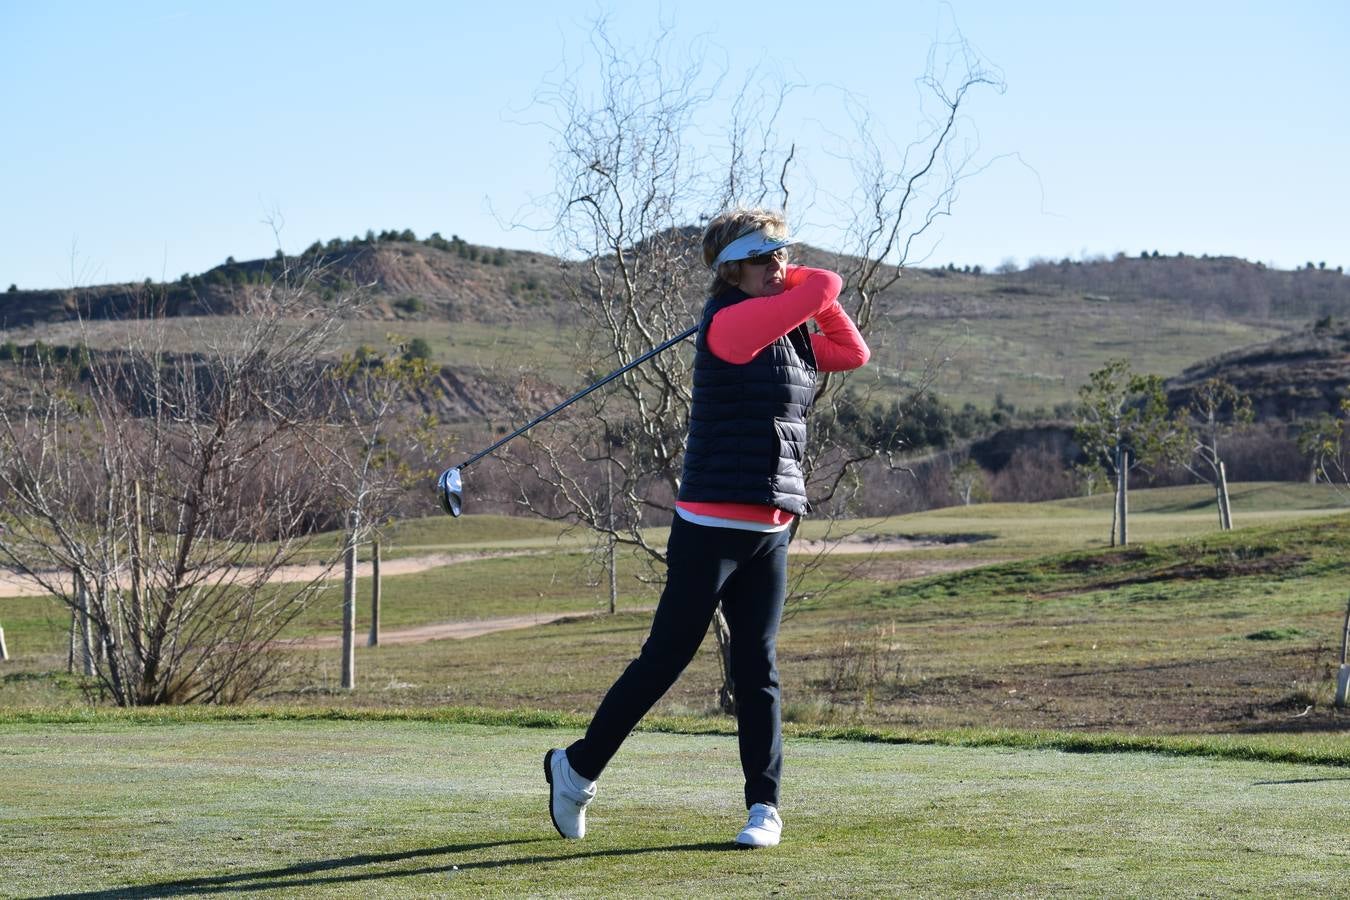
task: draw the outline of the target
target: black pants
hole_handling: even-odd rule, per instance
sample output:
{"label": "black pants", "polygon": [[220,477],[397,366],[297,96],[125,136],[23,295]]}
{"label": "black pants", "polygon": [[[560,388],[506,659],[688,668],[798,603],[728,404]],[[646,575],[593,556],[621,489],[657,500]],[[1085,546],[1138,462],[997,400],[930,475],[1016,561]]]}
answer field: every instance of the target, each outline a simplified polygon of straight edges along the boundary
{"label": "black pants", "polygon": [[695,654],[707,631],[718,601],[722,601],[731,635],[730,661],[737,706],[739,752],[745,779],[745,805],[760,803],[778,804],[782,760],[780,692],[776,666],[776,642],[785,596],[789,530],[767,533],[695,525],[675,516],[667,550],[668,576],[649,634],[637,658],[633,660],[605,695],[583,738],[567,748],[569,762],[580,775],[596,780],[632,729],[673,684]]}

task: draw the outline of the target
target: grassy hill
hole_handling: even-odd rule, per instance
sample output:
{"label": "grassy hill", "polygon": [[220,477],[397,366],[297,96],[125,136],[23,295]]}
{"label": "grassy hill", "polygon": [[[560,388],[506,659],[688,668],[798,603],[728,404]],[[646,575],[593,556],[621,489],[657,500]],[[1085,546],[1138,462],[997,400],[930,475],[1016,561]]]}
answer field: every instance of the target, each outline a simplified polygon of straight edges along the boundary
{"label": "grassy hill", "polygon": [[[872,334],[874,366],[855,378],[876,378],[883,389],[913,385],[931,363],[939,363],[937,390],[949,403],[991,407],[996,394],[1022,409],[1068,402],[1088,374],[1112,357],[1129,356],[1137,370],[1172,376],[1201,360],[1281,336],[1350,306],[1350,277],[1321,270],[1278,271],[1233,258],[1121,258],[1109,261],[1041,263],[1019,272],[992,274],[939,269],[911,269],[878,301],[879,317]],[[406,235],[316,244],[302,257],[234,262],[171,283],[97,286],[75,290],[17,291],[0,295],[0,341],[117,346],[136,316],[154,307],[178,318],[175,341],[184,352],[230,322],[238,292],[270,283],[301,266],[318,266],[317,293],[362,286],[369,301],[344,338],[348,347],[383,344],[388,334],[425,339],[450,381],[510,383],[526,371],[563,391],[577,386],[573,353],[579,333],[578,288],[566,264],[548,255],[471,245],[459,239],[408,240]],[[798,255],[808,263],[845,269],[844,260],[805,246]]]}
{"label": "grassy hill", "polygon": [[[789,719],[805,724],[940,728],[963,726],[1132,731],[1149,734],[1335,729],[1328,704],[1345,605],[1344,562],[1350,555],[1350,525],[1344,497],[1325,485],[1234,484],[1237,530],[1222,534],[1200,488],[1135,491],[1133,529],[1139,543],[1123,550],[1107,547],[1111,511],[1099,498],[1036,504],[985,504],[851,523],[849,533],[827,536],[820,521],[804,525],[791,567],[801,573],[779,643]],[[336,652],[294,651],[292,676],[266,703],[360,707],[460,705],[580,711],[591,706],[641,645],[657,595],[636,555],[621,558],[619,614],[595,616],[608,604],[607,583],[578,539],[546,523],[470,516],[402,522],[386,540],[387,557],[454,555],[413,574],[385,575],[382,623],[388,629],[509,616],[568,612],[573,618],[552,625],[458,640],[357,649],[358,690],[341,692],[334,684]],[[78,680],[63,675],[69,618],[47,597],[0,598],[0,619],[16,657],[0,675],[0,706],[80,706]],[[712,716],[720,669],[710,640],[658,711]],[[332,636],[341,630],[341,592],[335,587],[287,633],[292,637]],[[827,538],[841,547],[808,573],[803,567],[814,551],[803,542]],[[358,583],[362,634],[371,582]]]}
{"label": "grassy hill", "polygon": [[1233,350],[1189,367],[1167,382],[1169,402],[1175,405],[1189,402],[1196,387],[1209,378],[1222,378],[1250,398],[1256,418],[1292,420],[1310,418],[1336,411],[1350,384],[1350,323],[1328,316],[1311,327],[1262,343]]}

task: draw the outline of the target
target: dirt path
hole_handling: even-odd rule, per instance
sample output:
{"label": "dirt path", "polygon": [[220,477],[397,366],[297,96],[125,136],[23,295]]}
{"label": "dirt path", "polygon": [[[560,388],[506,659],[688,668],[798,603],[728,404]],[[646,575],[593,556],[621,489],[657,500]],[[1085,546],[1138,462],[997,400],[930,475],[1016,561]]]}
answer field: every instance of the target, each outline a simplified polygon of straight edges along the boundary
{"label": "dirt path", "polygon": [[[501,617],[488,619],[431,624],[402,629],[381,630],[380,645],[414,644],[447,639],[465,639],[502,631],[534,627],[568,619],[589,618],[600,613],[559,612]],[[287,646],[294,649],[340,649],[343,643],[340,634],[284,642]],[[626,608],[623,612],[651,612],[655,607]],[[360,634],[357,639],[364,645],[364,634]]]}
{"label": "dirt path", "polygon": [[[413,574],[445,566],[485,559],[535,554],[541,551],[534,550],[482,551],[454,553],[442,553],[385,560],[381,562],[381,577]],[[0,570],[0,598],[7,597],[41,596],[49,593],[29,577],[7,570]],[[325,567],[317,564],[285,566],[278,568],[270,580],[283,583],[312,581],[324,576]],[[372,564],[368,560],[357,564],[357,577],[371,577]],[[343,576],[342,568],[338,566],[328,570],[327,580],[340,580]]]}
{"label": "dirt path", "polygon": [[[557,612],[431,624],[402,629],[383,630],[380,637],[381,645],[412,644],[448,639],[466,639],[496,632],[537,626],[565,620],[598,616],[602,613],[570,612]],[[892,560],[868,563],[868,576],[899,581],[958,571],[989,564],[989,560],[948,559],[944,560],[896,561]],[[879,542],[864,543],[850,542],[835,547],[831,552],[858,554],[871,551],[882,552],[915,549],[915,543]],[[340,635],[311,638],[288,642],[288,646],[297,649],[340,649],[342,641]],[[794,552],[813,553],[822,548],[818,542],[800,542],[794,545]],[[624,608],[623,612],[653,612],[654,606]]]}

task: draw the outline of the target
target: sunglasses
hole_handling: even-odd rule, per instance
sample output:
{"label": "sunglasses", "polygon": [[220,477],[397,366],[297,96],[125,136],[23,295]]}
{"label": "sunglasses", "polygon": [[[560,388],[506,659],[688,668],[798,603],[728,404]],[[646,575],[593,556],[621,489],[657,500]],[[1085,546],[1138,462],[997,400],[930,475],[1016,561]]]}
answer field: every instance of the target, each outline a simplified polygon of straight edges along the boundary
{"label": "sunglasses", "polygon": [[758,266],[786,262],[787,258],[787,254],[786,250],[779,248],[770,253],[746,258],[741,260],[741,263]]}

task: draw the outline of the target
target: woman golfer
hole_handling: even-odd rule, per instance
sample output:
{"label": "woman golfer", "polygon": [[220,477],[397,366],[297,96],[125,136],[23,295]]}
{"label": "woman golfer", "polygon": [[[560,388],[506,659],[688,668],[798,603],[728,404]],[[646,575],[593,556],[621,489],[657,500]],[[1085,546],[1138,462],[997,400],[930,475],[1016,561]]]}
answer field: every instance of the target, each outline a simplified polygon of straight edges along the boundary
{"label": "woman golfer", "polygon": [[[596,795],[596,781],[635,725],[665,693],[695,655],[720,600],[730,629],[730,673],[736,696],[739,747],[749,819],[734,841],[747,848],[778,845],[783,824],[778,809],[782,760],[779,682],[776,667],[776,639],[786,592],[787,551],[793,520],[809,511],[802,465],[807,435],[806,414],[814,398],[817,372],[851,370],[865,364],[871,352],[838,301],[843,281],[832,271],[787,265],[785,248],[791,244],[783,215],[769,210],[737,209],[710,221],[702,239],[703,259],[715,275],[697,335],[692,400],[682,477],[667,550],[667,580],[645,645],[605,695],[584,736],[565,750],[551,749],[544,758],[552,821],[563,838],[578,839],[585,834],[585,808]],[[806,328],[813,319],[820,332]]]}

